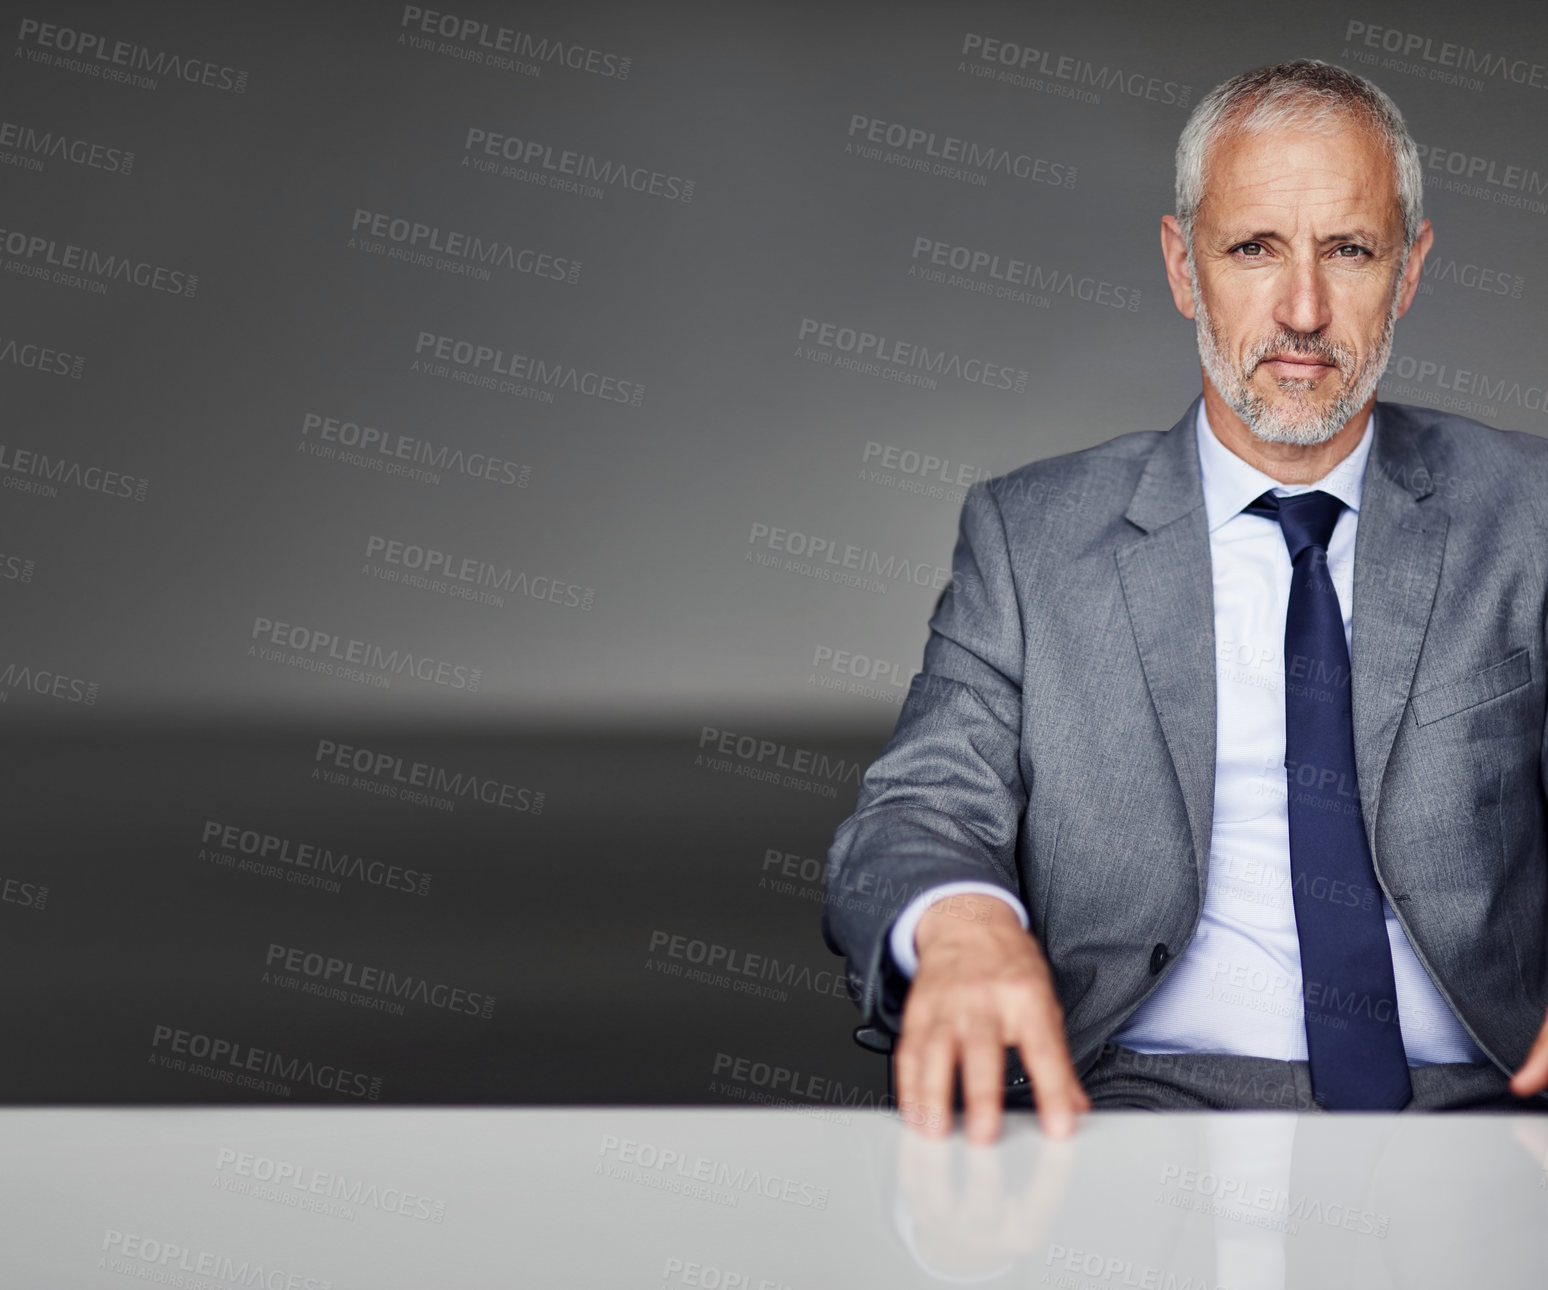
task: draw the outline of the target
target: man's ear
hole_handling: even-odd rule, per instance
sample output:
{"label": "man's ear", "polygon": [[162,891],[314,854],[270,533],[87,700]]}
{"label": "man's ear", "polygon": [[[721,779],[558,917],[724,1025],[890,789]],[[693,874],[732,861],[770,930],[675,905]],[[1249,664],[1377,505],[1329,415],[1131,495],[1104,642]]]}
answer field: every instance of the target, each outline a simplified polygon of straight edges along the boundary
{"label": "man's ear", "polygon": [[1424,261],[1433,243],[1433,231],[1430,220],[1424,219],[1421,225],[1419,233],[1409,253],[1402,280],[1397,317],[1401,318],[1408,310],[1416,295],[1422,276]]}
{"label": "man's ear", "polygon": [[1177,219],[1172,215],[1163,215],[1161,222],[1161,242],[1164,265],[1175,306],[1182,315],[1190,320],[1195,318],[1195,305],[1189,268],[1187,243]]}

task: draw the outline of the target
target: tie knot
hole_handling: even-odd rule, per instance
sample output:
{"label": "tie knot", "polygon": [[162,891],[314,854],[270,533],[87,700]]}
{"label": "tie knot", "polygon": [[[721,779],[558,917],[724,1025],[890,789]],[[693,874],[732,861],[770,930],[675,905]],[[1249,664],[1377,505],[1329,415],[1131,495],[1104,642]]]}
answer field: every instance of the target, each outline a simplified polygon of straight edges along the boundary
{"label": "tie knot", "polygon": [[1293,563],[1306,548],[1315,546],[1326,550],[1338,518],[1344,506],[1341,499],[1321,490],[1279,497],[1267,491],[1246,508],[1247,512],[1278,519]]}

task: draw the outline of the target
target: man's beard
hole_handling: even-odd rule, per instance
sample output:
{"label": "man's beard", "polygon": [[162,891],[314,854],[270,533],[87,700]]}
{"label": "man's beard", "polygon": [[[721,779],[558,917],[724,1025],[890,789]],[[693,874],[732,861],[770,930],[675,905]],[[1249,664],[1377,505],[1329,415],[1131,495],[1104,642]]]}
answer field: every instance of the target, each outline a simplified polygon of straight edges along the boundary
{"label": "man's beard", "polygon": [[[1198,347],[1204,370],[1220,395],[1256,437],[1268,442],[1308,445],[1323,443],[1333,437],[1374,393],[1389,361],[1407,253],[1393,285],[1388,312],[1380,337],[1361,364],[1352,350],[1323,336],[1282,329],[1256,344],[1243,357],[1240,368],[1232,368],[1215,325],[1208,315],[1191,254],[1189,263],[1195,308]],[[1252,373],[1265,358],[1282,353],[1309,357],[1336,368],[1342,377],[1341,392],[1319,413],[1310,397],[1319,381],[1283,377],[1276,382],[1285,398],[1273,405],[1251,386]]]}

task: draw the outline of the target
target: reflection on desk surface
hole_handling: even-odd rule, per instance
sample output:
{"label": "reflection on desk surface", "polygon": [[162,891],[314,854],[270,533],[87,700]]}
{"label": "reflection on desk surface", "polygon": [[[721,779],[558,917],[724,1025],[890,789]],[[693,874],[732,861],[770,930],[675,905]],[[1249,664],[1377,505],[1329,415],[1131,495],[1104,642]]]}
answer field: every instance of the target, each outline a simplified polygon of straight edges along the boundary
{"label": "reflection on desk surface", "polygon": [[1548,1254],[1548,1128],[1541,1116],[1451,1114],[1434,1116],[1092,1113],[1071,1142],[1045,1141],[1030,1115],[1012,1115],[996,1147],[926,1141],[887,1113],[601,1108],[553,1110],[12,1109],[0,1113],[8,1282],[40,1289],[121,1285],[125,1276],[162,1284],[326,1290],[455,1287],[703,1287],[707,1290],[770,1290],[950,1284],[1065,1287],[1069,1290],[1275,1290],[1279,1287],[1523,1287],[1541,1284]]}

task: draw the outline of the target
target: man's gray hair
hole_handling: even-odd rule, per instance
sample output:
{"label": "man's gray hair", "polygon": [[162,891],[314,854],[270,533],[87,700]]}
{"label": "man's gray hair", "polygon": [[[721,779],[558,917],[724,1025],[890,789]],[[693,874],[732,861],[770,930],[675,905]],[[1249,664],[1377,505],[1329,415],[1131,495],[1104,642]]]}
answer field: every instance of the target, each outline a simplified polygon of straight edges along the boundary
{"label": "man's gray hair", "polygon": [[1176,214],[1192,258],[1194,223],[1203,195],[1209,149],[1225,134],[1258,132],[1290,126],[1329,131],[1352,120],[1370,128],[1384,141],[1393,160],[1397,190],[1402,210],[1405,254],[1417,238],[1423,218],[1422,201],[1423,177],[1418,151],[1398,108],[1382,90],[1360,75],[1319,60],[1300,59],[1243,73],[1217,86],[1199,101],[1184,127],[1176,151]]}

